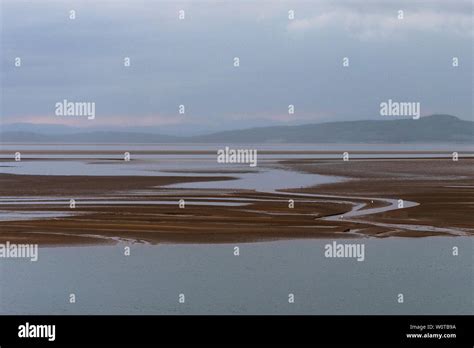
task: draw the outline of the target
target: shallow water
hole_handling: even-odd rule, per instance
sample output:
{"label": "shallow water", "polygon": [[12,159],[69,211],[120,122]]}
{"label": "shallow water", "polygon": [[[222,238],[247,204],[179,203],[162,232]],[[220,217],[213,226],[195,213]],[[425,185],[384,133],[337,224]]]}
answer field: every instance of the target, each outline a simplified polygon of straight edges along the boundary
{"label": "shallow water", "polygon": [[[250,170],[247,165],[219,166],[208,158],[203,160],[192,160],[182,162],[178,160],[164,162],[158,161],[136,162],[119,162],[115,163],[78,161],[30,161],[14,162],[15,166],[5,167],[0,167],[0,173],[36,175],[85,175],[89,176],[102,175],[120,176],[125,175],[148,176],[190,176],[205,176],[212,177],[224,175],[232,179],[223,181],[197,182],[158,186],[148,194],[159,194],[160,190],[207,189],[233,189],[254,190],[262,192],[274,192],[280,189],[305,187],[341,181],[341,177],[295,172],[267,167]],[[53,207],[69,206],[69,198],[75,198],[77,206],[119,205],[162,204],[178,204],[168,200],[138,200],[142,194],[136,191],[137,200],[111,198],[113,197],[71,197],[64,199],[41,197],[18,198],[14,197],[0,197],[0,205],[19,206],[38,205]],[[185,204],[215,206],[241,206],[247,203],[225,202],[188,201]],[[0,213],[0,220],[23,220],[33,218],[32,214],[27,215],[11,211],[7,213]],[[221,174],[196,174],[191,171],[232,169],[236,171],[246,168],[246,172],[240,172]],[[189,173],[175,172],[182,169],[188,169]],[[63,215],[51,212],[50,217]],[[42,218],[42,214],[38,214],[37,218]]]}
{"label": "shallow water", "polygon": [[[165,171],[174,170],[258,170],[246,164],[221,165],[217,164],[217,149],[224,147],[218,144],[134,144],[130,145],[120,144],[68,144],[52,145],[42,144],[38,145],[30,144],[0,144],[0,150],[12,152],[0,155],[5,161],[0,163],[0,173],[35,175],[87,175],[91,176],[100,175],[127,176],[157,176],[170,175]],[[255,149],[260,152],[257,157],[259,166],[271,163],[278,160],[304,158],[323,159],[342,159],[343,152],[348,151],[351,159],[364,158],[409,158],[420,157],[420,154],[399,153],[361,154],[350,153],[356,151],[393,151],[397,152],[412,151],[459,152],[460,157],[474,157],[474,147],[470,144],[262,144],[227,144],[230,148],[241,149]],[[211,151],[216,154],[138,154],[133,151]],[[337,151],[341,153],[329,154],[286,154],[282,153],[264,154],[260,151]],[[90,151],[95,152],[90,154],[79,154],[69,153],[59,154],[23,153],[31,150],[38,151]],[[427,153],[422,156],[426,158],[451,157],[449,153]],[[124,152],[131,152],[131,162],[122,161]],[[22,160],[18,162],[14,161],[14,155],[17,151],[22,152]],[[116,151],[120,154],[106,154],[105,151]],[[181,176],[193,176],[193,173],[180,173]],[[213,175],[199,173],[200,176]]]}
{"label": "shallow water", "polygon": [[219,189],[237,189],[256,190],[262,192],[273,192],[280,189],[299,188],[329,183],[335,183],[343,180],[342,178],[328,175],[310,174],[286,170],[267,168],[254,173],[246,173],[238,174],[238,180],[212,181],[202,182],[182,183],[163,186],[170,188],[174,188]]}
{"label": "shallow water", "polygon": [[64,217],[74,215],[73,213],[55,212],[50,212],[34,211],[30,212],[26,211],[7,211],[9,210],[1,211],[0,209],[0,221],[17,221],[22,220],[43,219],[47,219],[57,217]]}

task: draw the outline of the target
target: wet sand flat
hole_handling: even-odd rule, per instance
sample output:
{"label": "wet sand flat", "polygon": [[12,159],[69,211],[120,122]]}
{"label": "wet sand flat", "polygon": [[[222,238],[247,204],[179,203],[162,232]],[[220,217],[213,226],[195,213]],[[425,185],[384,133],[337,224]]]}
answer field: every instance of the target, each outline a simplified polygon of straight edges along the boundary
{"label": "wet sand flat", "polygon": [[474,218],[472,213],[474,208],[474,161],[471,157],[458,161],[453,161],[449,159],[384,159],[354,160],[349,162],[317,161],[308,160],[304,162],[288,161],[284,163],[293,169],[311,173],[337,175],[343,175],[352,179],[351,180],[335,184],[322,185],[315,188],[309,188],[300,191],[322,194],[338,194],[350,192],[354,195],[371,197],[393,198],[417,202],[419,205],[406,209],[398,209],[364,217],[365,220],[398,225],[413,224],[427,226],[425,231],[420,230],[414,233],[402,228],[387,231],[385,235],[414,236],[430,234],[429,226],[444,228],[453,227],[465,231],[467,235],[472,235],[474,228]]}
{"label": "wet sand flat", "polygon": [[[179,183],[230,180],[238,174],[207,176],[162,176],[158,177],[98,176],[61,176],[0,174],[0,191],[2,197],[54,197],[60,199],[47,205],[40,202],[26,204],[2,204],[1,211],[67,213],[72,215],[52,218],[9,221],[0,221],[0,241],[37,243],[47,245],[95,244],[123,241],[134,243],[207,243],[249,242],[284,239],[309,238],[355,238],[400,236],[407,237],[472,235],[474,231],[472,212],[474,205],[474,175],[472,169],[473,159],[466,159],[456,162],[446,159],[374,159],[343,161],[339,160],[297,159],[275,162],[274,166],[297,172],[346,177],[345,181],[311,187],[293,188],[291,182],[287,183],[288,189],[280,192],[260,192],[253,190],[226,190],[170,189],[166,185]],[[392,209],[390,201],[399,199],[414,203],[412,207]],[[75,208],[71,209],[68,202],[71,197],[79,197]],[[81,205],[81,197],[88,196],[88,204]],[[185,198],[185,208],[179,208],[178,201]],[[354,210],[358,210],[358,216],[348,217]],[[289,208],[289,199],[294,200],[294,208]]]}

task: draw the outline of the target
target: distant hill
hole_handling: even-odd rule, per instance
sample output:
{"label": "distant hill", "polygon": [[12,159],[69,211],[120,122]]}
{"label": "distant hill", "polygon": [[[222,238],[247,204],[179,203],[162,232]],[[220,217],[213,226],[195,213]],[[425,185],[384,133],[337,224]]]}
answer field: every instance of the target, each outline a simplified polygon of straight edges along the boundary
{"label": "distant hill", "polygon": [[10,142],[49,143],[182,143],[326,143],[474,143],[474,122],[462,120],[454,116],[446,115],[432,115],[415,120],[411,119],[347,121],[293,126],[281,126],[263,127],[229,131],[224,131],[201,136],[183,137],[146,133],[115,131],[92,131],[80,129],[65,129],[65,134],[60,134],[58,127],[53,133],[39,132],[40,126],[36,125],[30,129],[26,123],[17,128],[6,126],[0,134],[0,141],[4,143]]}
{"label": "distant hill", "polygon": [[303,143],[408,143],[422,142],[426,143],[439,142],[474,142],[474,122],[461,120],[457,117],[446,115],[432,115],[415,120],[411,119],[351,121],[316,124],[309,124],[297,126],[284,126],[257,128],[243,130],[227,131],[203,136],[195,137],[193,141],[200,142],[250,142]]}

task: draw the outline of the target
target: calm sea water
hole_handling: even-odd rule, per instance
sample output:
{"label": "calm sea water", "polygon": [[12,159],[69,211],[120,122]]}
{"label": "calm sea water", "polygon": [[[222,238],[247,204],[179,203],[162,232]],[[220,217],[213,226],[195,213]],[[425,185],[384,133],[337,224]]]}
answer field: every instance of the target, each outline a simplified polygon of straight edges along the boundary
{"label": "calm sea water", "polygon": [[[380,240],[364,239],[337,242],[365,243],[365,260],[361,262],[351,259],[332,259],[324,257],[324,246],[332,240],[299,240],[246,244],[236,244],[240,249],[240,256],[234,256],[234,244],[208,245],[131,245],[131,256],[123,256],[124,244],[108,246],[40,248],[38,262],[15,259],[0,259],[0,314],[287,314],[291,313],[306,314],[473,314],[473,238],[451,238],[435,237],[418,239],[393,238]],[[69,304],[69,293],[75,293],[77,302]],[[459,246],[459,256],[452,256],[452,246]],[[294,293],[295,303],[288,303],[288,293]],[[178,295],[185,294],[185,304],[178,303]],[[404,294],[404,303],[397,302],[398,293]]]}

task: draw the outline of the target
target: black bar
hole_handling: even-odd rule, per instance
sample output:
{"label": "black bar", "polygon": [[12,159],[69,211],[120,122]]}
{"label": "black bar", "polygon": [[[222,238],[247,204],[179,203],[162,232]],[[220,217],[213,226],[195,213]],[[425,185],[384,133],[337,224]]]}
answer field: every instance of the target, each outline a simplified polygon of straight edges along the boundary
{"label": "black bar", "polygon": [[[51,345],[66,344],[122,344],[134,346],[154,343],[167,344],[284,344],[288,345],[305,344],[377,344],[441,345],[473,347],[473,316],[0,316],[0,346],[4,348],[29,345],[38,343]],[[55,325],[55,339],[52,343],[46,338],[18,338],[19,327],[27,323],[37,325]],[[406,334],[421,334],[455,334],[457,337],[429,338],[409,338]],[[425,327],[423,332],[410,326]],[[442,328],[436,325],[447,325]]]}

